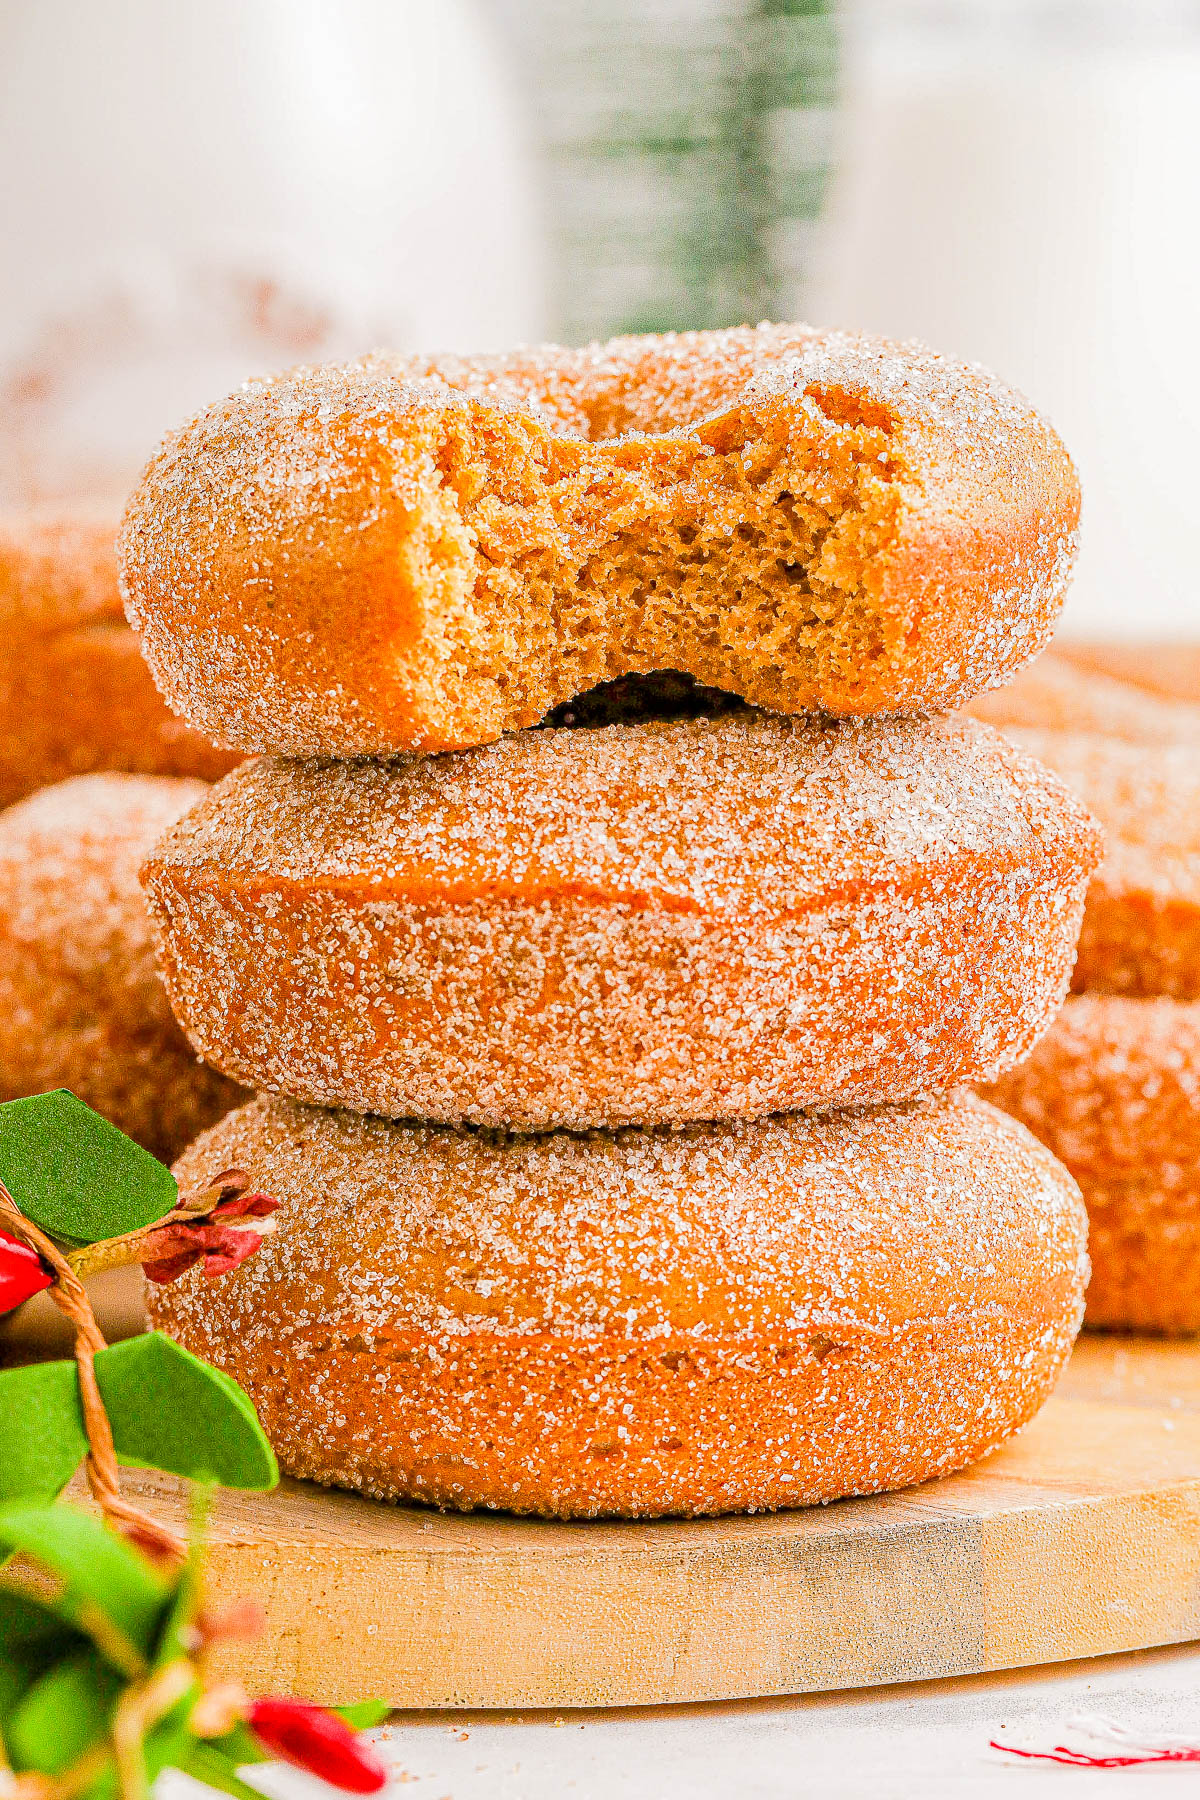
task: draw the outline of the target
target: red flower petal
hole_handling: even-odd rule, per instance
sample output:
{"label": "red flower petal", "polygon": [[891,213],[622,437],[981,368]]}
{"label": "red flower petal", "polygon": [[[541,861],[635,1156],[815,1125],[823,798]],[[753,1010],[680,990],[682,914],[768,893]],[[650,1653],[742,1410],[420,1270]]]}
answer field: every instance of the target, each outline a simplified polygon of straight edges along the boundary
{"label": "red flower petal", "polygon": [[236,1268],[259,1249],[262,1235],[251,1227],[214,1224],[205,1219],[179,1220],[147,1233],[142,1242],[142,1266],[149,1280],[161,1283],[169,1282],[203,1259],[203,1275],[212,1278]]}
{"label": "red flower petal", "polygon": [[176,1279],[193,1267],[195,1263],[201,1260],[203,1253],[199,1246],[189,1247],[176,1255],[142,1263],[143,1272],[150,1281],[164,1285]]}
{"label": "red flower petal", "polygon": [[35,1251],[7,1232],[0,1228],[0,1314],[14,1309],[34,1294],[51,1286],[54,1278]]}
{"label": "red flower petal", "polygon": [[387,1769],[341,1718],[305,1701],[267,1698],[252,1702],[246,1720],[265,1748],[285,1760],[349,1792],[376,1793],[387,1784]]}
{"label": "red flower petal", "polygon": [[264,1194],[255,1192],[241,1195],[219,1202],[208,1217],[214,1219],[226,1219],[239,1216],[265,1217],[276,1211],[280,1202]]}

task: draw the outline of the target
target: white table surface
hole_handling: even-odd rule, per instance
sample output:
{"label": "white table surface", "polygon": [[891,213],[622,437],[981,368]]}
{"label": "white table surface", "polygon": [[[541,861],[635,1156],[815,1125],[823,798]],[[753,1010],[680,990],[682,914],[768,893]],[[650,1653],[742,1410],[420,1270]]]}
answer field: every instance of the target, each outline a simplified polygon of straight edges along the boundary
{"label": "white table surface", "polygon": [[[1141,1734],[1200,1737],[1200,1647],[1186,1647],[989,1676],[767,1701],[599,1712],[503,1714],[405,1713],[375,1736],[397,1773],[391,1800],[909,1800],[974,1800],[978,1797],[1135,1800],[1200,1794],[1200,1764],[1097,1771],[1018,1761],[988,1749],[991,1737],[1046,1744],[1068,1734],[1072,1716],[1097,1713]],[[329,1800],[330,1790],[302,1775],[275,1767],[253,1770],[253,1783],[275,1800]],[[182,1800],[184,1782],[161,1784],[157,1800]]]}

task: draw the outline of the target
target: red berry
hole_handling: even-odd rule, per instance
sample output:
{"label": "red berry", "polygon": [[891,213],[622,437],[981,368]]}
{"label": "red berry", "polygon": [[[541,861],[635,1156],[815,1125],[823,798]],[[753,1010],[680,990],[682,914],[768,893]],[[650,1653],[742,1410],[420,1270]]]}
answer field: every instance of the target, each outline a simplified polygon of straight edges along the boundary
{"label": "red berry", "polygon": [[309,1772],[348,1792],[375,1793],[387,1785],[387,1769],[340,1717],[310,1703],[298,1700],[266,1698],[252,1701],[246,1720],[265,1748],[286,1761]]}
{"label": "red berry", "polygon": [[54,1278],[33,1250],[4,1230],[0,1228],[0,1313],[10,1311],[38,1292],[51,1286]]}

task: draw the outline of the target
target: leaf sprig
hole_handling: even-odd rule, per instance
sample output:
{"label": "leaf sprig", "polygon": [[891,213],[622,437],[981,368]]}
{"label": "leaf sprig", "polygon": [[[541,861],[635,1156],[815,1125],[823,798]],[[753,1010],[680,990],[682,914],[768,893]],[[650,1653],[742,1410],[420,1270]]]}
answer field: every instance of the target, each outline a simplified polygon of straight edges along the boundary
{"label": "leaf sprig", "polygon": [[[187,1553],[183,1541],[121,1496],[119,1462],[155,1467],[185,1477],[262,1491],[276,1485],[276,1461],[249,1399],[237,1383],[155,1332],[108,1348],[95,1319],[82,1274],[140,1262],[170,1279],[207,1255],[215,1232],[214,1273],[224,1272],[257,1248],[276,1203],[254,1192],[242,1171],[221,1171],[200,1195],[181,1201],[171,1172],[71,1094],[61,1090],[0,1105],[0,1229],[38,1259],[51,1297],[75,1329],[75,1359],[0,1373],[0,1410],[9,1451],[0,1470],[0,1498],[57,1497],[84,1459],[91,1491],[107,1520],[153,1555],[180,1561]],[[233,1254],[224,1239],[231,1235],[242,1241]],[[231,1207],[238,1225],[224,1223]]]}
{"label": "leaf sprig", "polygon": [[[153,1331],[109,1348],[96,1322],[81,1276],[99,1269],[140,1262],[152,1279],[169,1280],[202,1260],[205,1274],[227,1273],[256,1249],[276,1204],[238,1171],[221,1171],[198,1196],[181,1199],[170,1172],[70,1094],[63,1091],[0,1105],[0,1313],[44,1288],[75,1327],[75,1358],[0,1373],[0,1422],[6,1449],[0,1468],[0,1772],[11,1769],[10,1800],[145,1800],[156,1774],[172,1766],[243,1800],[259,1799],[236,1775],[240,1765],[281,1757],[349,1791],[371,1794],[386,1784],[387,1771],[355,1735],[387,1714],[386,1702],[367,1702],[339,1717],[298,1699],[250,1699],[239,1686],[209,1682],[205,1656],[215,1638],[257,1629],[257,1608],[243,1606],[223,1620],[207,1618],[200,1603],[200,1553],[120,1494],[119,1464],[152,1467],[196,1480],[252,1490],[274,1487],[279,1471],[250,1399],[234,1380]],[[83,1459],[101,1519],[55,1501]]]}
{"label": "leaf sprig", "polygon": [[218,1638],[255,1629],[252,1617],[207,1618],[200,1603],[199,1551],[165,1573],[94,1517],[62,1503],[0,1507],[0,1555],[21,1558],[21,1568],[10,1561],[0,1579],[0,1734],[14,1777],[10,1800],[142,1800],[163,1768],[176,1768],[242,1800],[262,1800],[237,1775],[240,1766],[281,1757],[354,1793],[376,1792],[386,1783],[387,1770],[355,1734],[387,1716],[386,1702],[367,1702],[340,1715],[290,1699],[251,1700],[237,1684],[211,1682],[206,1667],[209,1648]]}

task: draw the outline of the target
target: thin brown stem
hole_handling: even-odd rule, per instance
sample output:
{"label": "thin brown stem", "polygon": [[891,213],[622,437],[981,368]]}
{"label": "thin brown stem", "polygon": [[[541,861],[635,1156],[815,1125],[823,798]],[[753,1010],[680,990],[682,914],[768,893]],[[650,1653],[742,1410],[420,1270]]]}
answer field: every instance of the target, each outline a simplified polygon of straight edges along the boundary
{"label": "thin brown stem", "polygon": [[95,1375],[94,1358],[108,1346],[99,1328],[83,1282],[59,1247],[21,1212],[6,1185],[0,1179],[0,1222],[47,1263],[55,1275],[48,1294],[74,1328],[76,1361],[84,1425],[90,1449],[86,1465],[90,1489],[106,1520],[152,1556],[176,1562],[187,1559],[186,1542],[121,1497],[118,1466],[110,1424]]}
{"label": "thin brown stem", "polygon": [[110,1765],[110,1756],[115,1760],[121,1800],[146,1800],[146,1779],[143,1747],[146,1734],[196,1684],[196,1670],[186,1658],[179,1658],[127,1690],[116,1707],[109,1743],[92,1748],[72,1767],[55,1776],[32,1772],[16,1776],[8,1789],[12,1800],[76,1800]]}
{"label": "thin brown stem", "polygon": [[56,1777],[35,1771],[16,1775],[7,1792],[10,1800],[73,1800],[91,1786],[110,1764],[110,1752],[107,1744],[102,1744],[89,1751],[71,1768]]}
{"label": "thin brown stem", "polygon": [[112,1740],[122,1800],[146,1800],[147,1788],[144,1748],[146,1734],[184,1695],[196,1682],[195,1670],[186,1658],[181,1658],[159,1669],[143,1683],[127,1690],[117,1705],[112,1724]]}
{"label": "thin brown stem", "polygon": [[251,1182],[244,1170],[230,1169],[215,1176],[197,1193],[181,1197],[178,1205],[168,1213],[135,1231],[85,1245],[68,1253],[65,1259],[77,1275],[85,1277],[114,1268],[139,1264],[143,1261],[142,1251],[148,1237],[176,1223],[196,1224],[212,1212],[223,1201],[245,1192]]}

